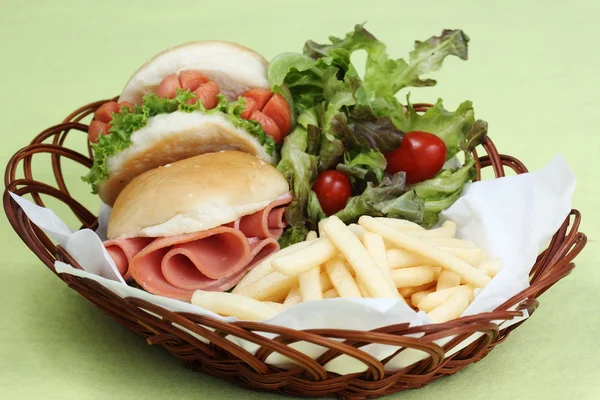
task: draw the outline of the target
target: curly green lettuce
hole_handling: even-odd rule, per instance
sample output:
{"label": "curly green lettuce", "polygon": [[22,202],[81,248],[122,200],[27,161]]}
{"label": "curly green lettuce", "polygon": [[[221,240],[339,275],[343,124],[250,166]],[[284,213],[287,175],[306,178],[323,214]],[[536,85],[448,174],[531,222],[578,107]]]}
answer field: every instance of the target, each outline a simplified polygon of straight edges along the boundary
{"label": "curly green lettuce", "polygon": [[94,155],[94,163],[87,175],[81,178],[92,186],[92,192],[97,193],[99,183],[109,177],[107,162],[108,158],[126,149],[132,144],[131,135],[145,126],[150,118],[160,114],[166,114],[178,111],[190,113],[196,111],[201,111],[206,114],[223,113],[228,120],[236,127],[243,129],[256,138],[270,155],[276,151],[274,139],[266,134],[259,123],[241,118],[241,114],[245,110],[246,100],[241,97],[234,102],[229,102],[223,95],[218,95],[218,103],[216,107],[207,111],[199,100],[194,104],[186,103],[195,97],[191,91],[178,89],[177,94],[173,99],[162,98],[154,93],[150,93],[144,96],[142,104],[133,107],[133,109],[124,108],[118,113],[113,114],[109,134],[100,136],[97,143],[93,145]]}
{"label": "curly green lettuce", "polygon": [[[295,157],[315,157],[311,163],[291,163],[282,161],[278,168],[287,176],[313,177],[302,181],[294,180],[294,193],[300,195],[294,209],[296,213],[303,211],[303,216],[295,215],[293,221],[302,221],[312,229],[325,216],[317,198],[311,190],[311,185],[318,173],[335,168],[348,176],[352,182],[353,194],[345,208],[336,214],[346,222],[354,222],[361,214],[409,219],[428,227],[434,224],[440,211],[450,206],[457,198],[465,183],[472,179],[473,166],[468,157],[463,167],[458,170],[445,169],[432,179],[415,188],[407,187],[385,172],[386,164],[385,154],[399,148],[405,132],[420,130],[438,135],[446,143],[449,160],[460,151],[469,152],[484,140],[487,133],[487,123],[475,119],[472,103],[466,100],[454,111],[444,110],[441,98],[427,113],[417,113],[407,97],[407,106],[402,105],[396,96],[400,90],[410,87],[434,86],[436,81],[424,76],[441,68],[445,59],[450,56],[467,60],[469,37],[460,30],[447,30],[424,41],[416,41],[407,59],[393,59],[388,56],[386,46],[361,25],[356,25],[354,30],[342,38],[330,36],[330,43],[320,44],[310,40],[305,43],[303,54],[285,53],[274,58],[269,69],[269,79],[274,91],[287,92],[299,114],[298,124],[304,128],[306,143],[294,149]],[[367,54],[365,74],[362,79],[350,61],[352,53],[363,49]],[[292,228],[298,237],[301,227],[292,222]],[[282,152],[286,152],[293,142],[283,144]],[[291,244],[293,234],[288,234],[286,243]],[[430,190],[434,185],[439,191]]]}

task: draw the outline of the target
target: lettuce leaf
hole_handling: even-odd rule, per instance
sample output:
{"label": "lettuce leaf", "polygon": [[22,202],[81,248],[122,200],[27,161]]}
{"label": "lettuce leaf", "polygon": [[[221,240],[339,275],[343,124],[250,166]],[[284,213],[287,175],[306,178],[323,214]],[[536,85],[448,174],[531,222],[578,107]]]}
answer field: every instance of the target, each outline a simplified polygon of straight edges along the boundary
{"label": "lettuce leaf", "polygon": [[332,126],[332,132],[339,138],[345,142],[347,148],[372,149],[383,152],[389,152],[398,148],[405,133],[397,128],[389,117],[376,117],[368,106],[359,106],[350,111],[348,116],[344,113],[338,113],[333,117]]}
{"label": "lettuce leaf", "polygon": [[422,224],[424,227],[429,228],[436,224],[438,220],[438,214],[452,205],[458,198],[465,184],[474,178],[475,170],[474,168],[475,162],[474,158],[469,153],[465,153],[465,164],[457,169],[444,169],[433,178],[423,182],[412,185],[410,189],[414,191],[418,196],[424,200],[424,212]]}
{"label": "lettuce leaf", "polygon": [[424,209],[423,200],[412,191],[407,192],[405,184],[405,172],[400,172],[390,177],[386,176],[378,186],[374,186],[370,181],[362,194],[350,198],[344,209],[334,214],[347,224],[357,221],[361,215],[380,216],[390,216],[390,217],[407,219],[417,223],[422,223]]}
{"label": "lettuce leaf", "polygon": [[295,227],[293,226],[286,229],[278,241],[281,249],[287,247],[296,243],[304,241],[309,230],[304,226],[299,226]]}
{"label": "lettuce leaf", "polygon": [[111,122],[110,135],[100,136],[97,143],[93,145],[94,155],[94,161],[92,167],[86,176],[82,177],[83,181],[91,184],[93,193],[97,193],[98,185],[101,181],[109,177],[107,162],[108,158],[127,148],[132,144],[131,135],[136,131],[144,127],[149,119],[157,115],[171,113],[176,111],[189,112],[200,111],[207,114],[223,113],[234,126],[243,129],[256,138],[269,154],[275,154],[275,141],[264,132],[259,122],[242,119],[241,114],[245,109],[246,100],[241,97],[236,102],[229,102],[223,95],[218,95],[218,103],[216,107],[207,111],[199,100],[194,104],[186,104],[194,96],[191,91],[178,89],[177,95],[172,99],[162,98],[154,93],[146,94],[141,105],[134,106],[132,110],[124,108],[118,113],[114,114]]}
{"label": "lettuce leaf", "polygon": [[[351,153],[345,153],[344,163],[337,164],[336,169],[350,177],[360,181],[367,181],[377,185],[383,180],[384,175],[387,162],[383,154],[375,150],[363,150],[353,157]],[[355,192],[362,192],[365,188],[359,189],[355,188]]]}
{"label": "lettuce leaf", "polygon": [[317,223],[322,219],[326,218],[326,215],[322,209],[322,208],[316,194],[311,190],[309,194],[307,209],[308,217],[309,217],[308,228],[312,230],[317,230]]}
{"label": "lettuce leaf", "polygon": [[344,49],[350,53],[359,50],[365,50],[367,54],[367,59],[364,84],[371,100],[382,99],[390,99],[400,90],[409,86],[416,87],[436,85],[436,81],[431,79],[421,79],[421,75],[439,70],[447,56],[455,56],[464,60],[468,59],[468,46],[469,38],[462,30],[444,30],[440,36],[434,36],[424,41],[415,41],[414,49],[410,53],[408,62],[403,59],[391,60],[386,51],[386,45],[365,29],[363,24],[358,24],[353,31],[347,34],[343,39],[332,36],[329,38],[332,44],[318,44],[310,40],[304,45],[304,55],[316,59],[326,57],[334,50]]}
{"label": "lettuce leaf", "polygon": [[471,101],[466,101],[460,104],[454,112],[448,111],[443,107],[443,99],[438,99],[434,106],[422,114],[417,113],[410,102],[409,96],[407,99],[407,113],[403,110],[392,113],[393,122],[397,127],[407,132],[412,131],[423,131],[435,134],[443,140],[447,148],[447,159],[452,158],[460,149],[459,145],[465,141],[475,122],[474,113]]}
{"label": "lettuce leaf", "polygon": [[317,165],[317,160],[316,156],[306,153],[307,143],[307,132],[304,127],[298,126],[295,130],[286,137],[281,152],[281,160],[277,166],[277,168],[287,180],[294,194],[294,199],[291,204],[287,207],[285,217],[288,224],[298,228],[306,225],[307,219],[306,207],[311,189],[311,184],[316,177]]}

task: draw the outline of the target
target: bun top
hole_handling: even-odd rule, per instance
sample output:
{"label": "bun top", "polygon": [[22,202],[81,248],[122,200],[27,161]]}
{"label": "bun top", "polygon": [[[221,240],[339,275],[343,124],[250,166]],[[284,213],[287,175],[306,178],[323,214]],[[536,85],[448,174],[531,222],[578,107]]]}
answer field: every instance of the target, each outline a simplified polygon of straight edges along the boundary
{"label": "bun top", "polygon": [[147,62],[137,71],[133,75],[125,86],[118,102],[127,101],[136,104],[140,104],[144,95],[157,89],[161,81],[167,76],[174,73],[178,74],[181,70],[195,70],[199,71],[211,80],[219,84],[222,94],[232,101],[236,99],[246,91],[253,88],[270,88],[267,77],[268,62],[263,56],[248,48],[234,43],[221,41],[199,41],[184,44],[165,50]]}
{"label": "bun top", "polygon": [[234,221],[245,215],[251,214],[262,209],[290,190],[287,181],[272,165],[252,155],[237,151],[224,151],[204,154],[169,164],[146,172],[131,181],[119,195],[114,205],[108,224],[108,235],[109,239],[120,238],[169,236],[207,230]]}

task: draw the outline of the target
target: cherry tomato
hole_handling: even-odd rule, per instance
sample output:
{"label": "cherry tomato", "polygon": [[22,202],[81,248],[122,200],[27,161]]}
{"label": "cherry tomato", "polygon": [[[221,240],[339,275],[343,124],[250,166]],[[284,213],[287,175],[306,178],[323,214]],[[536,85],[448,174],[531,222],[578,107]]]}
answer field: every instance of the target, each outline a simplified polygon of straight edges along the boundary
{"label": "cherry tomato", "polygon": [[351,185],[349,179],[343,173],[333,170],[321,173],[313,184],[312,189],[315,193],[325,214],[329,216],[344,208],[348,200],[351,196]]}
{"label": "cherry tomato", "polygon": [[427,180],[435,176],[442,168],[446,160],[447,150],[444,142],[438,137],[430,133],[418,131],[413,131],[405,134],[400,147],[392,152],[386,154],[387,164],[386,171],[392,175],[400,171],[406,172],[406,183],[411,184]]}

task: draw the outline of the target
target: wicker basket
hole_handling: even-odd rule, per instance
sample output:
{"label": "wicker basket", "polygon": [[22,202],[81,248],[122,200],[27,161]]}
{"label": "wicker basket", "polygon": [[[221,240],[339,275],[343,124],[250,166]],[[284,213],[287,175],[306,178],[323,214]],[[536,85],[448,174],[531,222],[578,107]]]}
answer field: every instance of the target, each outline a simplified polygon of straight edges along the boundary
{"label": "wicker basket", "polygon": [[[129,298],[122,299],[94,281],[66,274],[57,274],[59,278],[124,327],[145,338],[149,344],[159,344],[183,361],[186,367],[222,378],[249,389],[274,391],[289,395],[312,396],[334,396],[342,398],[373,398],[411,388],[421,387],[444,376],[453,374],[469,364],[480,360],[507,337],[522,321],[503,329],[499,325],[522,315],[522,310],[532,313],[538,305],[537,297],[574,269],[573,260],[586,244],[586,236],[578,231],[580,220],[580,212],[573,210],[552,239],[547,249],[540,254],[530,276],[531,286],[499,306],[495,311],[461,318],[446,323],[412,327],[405,323],[385,327],[366,332],[361,331],[325,329],[300,331],[260,323],[244,322],[226,323],[198,315],[172,312],[139,299]],[[96,229],[97,217],[70,195],[61,169],[61,159],[66,157],[89,168],[92,164],[90,148],[86,156],[63,146],[68,134],[86,135],[88,126],[80,122],[106,101],[91,103],[73,112],[60,124],[43,131],[26,147],[16,153],[8,163],[5,176],[4,208],[10,222],[19,236],[52,272],[56,273],[53,265],[56,259],[79,267],[66,251],[53,243],[42,231],[32,224],[17,204],[8,196],[8,190],[21,195],[30,194],[38,205],[44,205],[40,194],[56,198],[68,206],[84,227]],[[504,168],[508,167],[518,173],[527,172],[525,166],[515,158],[498,153],[490,139],[483,144],[486,156],[475,155],[478,179],[481,169],[492,166],[496,177],[504,176]],[[366,365],[366,372],[343,375],[327,372],[324,365],[342,355],[353,357]],[[56,183],[51,185],[37,181],[32,174],[32,159],[36,154],[50,154]],[[386,370],[386,363],[399,353],[411,348],[428,353],[428,357],[398,371]],[[397,352],[381,361],[359,348],[371,343],[386,344],[400,347]],[[303,341],[326,347],[326,351],[315,360],[287,345]],[[274,352],[294,360],[296,367],[290,370],[278,368],[264,362]],[[260,348],[253,354],[225,337],[230,335],[252,342]],[[477,337],[475,341],[456,352],[463,341]],[[418,103],[417,111],[425,111],[430,105]],[[440,339],[455,337],[443,346],[438,345]],[[258,333],[271,333],[272,340]],[[18,173],[21,167],[23,172],[22,178]]]}

